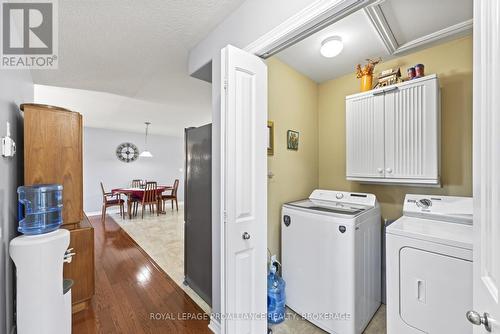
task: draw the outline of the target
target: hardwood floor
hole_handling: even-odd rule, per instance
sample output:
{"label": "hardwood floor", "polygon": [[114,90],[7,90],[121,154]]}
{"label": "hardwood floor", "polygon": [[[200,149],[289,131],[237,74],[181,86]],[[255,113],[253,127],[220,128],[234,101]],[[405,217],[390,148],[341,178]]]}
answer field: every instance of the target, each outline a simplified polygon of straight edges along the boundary
{"label": "hardwood floor", "polygon": [[124,333],[175,333],[196,334],[211,333],[207,326],[209,322],[208,316],[153,262],[115,222],[109,215],[104,226],[101,222],[99,217],[89,218],[95,229],[95,247],[96,293],[89,309],[80,312],[73,315],[73,334],[96,333]]}

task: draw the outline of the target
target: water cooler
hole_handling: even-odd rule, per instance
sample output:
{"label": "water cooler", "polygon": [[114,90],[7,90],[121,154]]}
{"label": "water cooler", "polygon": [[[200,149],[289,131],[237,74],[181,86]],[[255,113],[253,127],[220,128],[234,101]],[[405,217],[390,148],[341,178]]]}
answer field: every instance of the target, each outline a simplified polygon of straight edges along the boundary
{"label": "water cooler", "polygon": [[36,185],[34,186],[19,187],[18,191],[19,199],[19,232],[25,234],[13,239],[10,243],[10,255],[16,265],[16,300],[17,334],[71,334],[71,292],[72,280],[63,280],[63,268],[64,262],[71,262],[72,252],[68,248],[70,240],[69,231],[59,228],[62,223],[62,185]]}

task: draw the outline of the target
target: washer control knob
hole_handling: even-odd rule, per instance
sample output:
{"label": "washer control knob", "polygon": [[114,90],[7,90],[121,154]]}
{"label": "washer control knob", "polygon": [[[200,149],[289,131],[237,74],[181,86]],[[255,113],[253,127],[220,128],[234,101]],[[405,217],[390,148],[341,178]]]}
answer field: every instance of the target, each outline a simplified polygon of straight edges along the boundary
{"label": "washer control knob", "polygon": [[336,196],[337,200],[338,198],[339,200],[343,198],[345,196],[341,193],[337,193]]}
{"label": "washer control knob", "polygon": [[425,209],[430,208],[428,207],[432,206],[432,203],[430,199],[420,199],[417,203],[418,206]]}

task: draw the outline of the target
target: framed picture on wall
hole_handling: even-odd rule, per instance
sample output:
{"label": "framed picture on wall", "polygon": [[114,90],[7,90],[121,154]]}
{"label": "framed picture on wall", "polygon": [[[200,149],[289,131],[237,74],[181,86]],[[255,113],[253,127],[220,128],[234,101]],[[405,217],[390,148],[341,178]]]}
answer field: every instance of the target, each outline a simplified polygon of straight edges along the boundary
{"label": "framed picture on wall", "polygon": [[267,127],[268,129],[267,151],[269,156],[273,156],[274,154],[274,122],[272,121],[268,121]]}
{"label": "framed picture on wall", "polygon": [[297,151],[299,146],[299,132],[291,130],[288,130],[287,133],[287,147],[289,150],[293,150]]}

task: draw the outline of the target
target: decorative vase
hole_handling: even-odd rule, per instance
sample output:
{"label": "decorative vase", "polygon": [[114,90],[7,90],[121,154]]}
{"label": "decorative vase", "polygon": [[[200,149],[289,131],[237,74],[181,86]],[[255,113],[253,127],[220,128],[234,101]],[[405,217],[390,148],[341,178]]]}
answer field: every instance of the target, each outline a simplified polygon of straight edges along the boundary
{"label": "decorative vase", "polygon": [[364,92],[371,90],[373,86],[372,87],[373,75],[373,71],[375,67],[375,65],[381,62],[381,58],[377,58],[379,59],[367,59],[368,63],[364,66],[362,68],[360,64],[356,65],[356,77],[361,80],[361,91]]}
{"label": "decorative vase", "polygon": [[361,77],[361,92],[365,92],[370,90],[372,89],[373,75],[373,74],[369,73],[371,74],[366,74]]}

